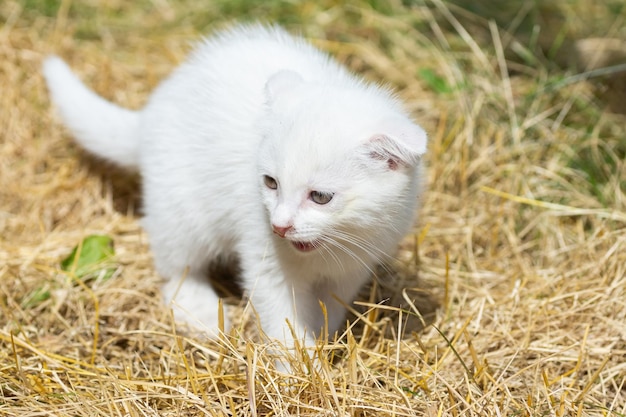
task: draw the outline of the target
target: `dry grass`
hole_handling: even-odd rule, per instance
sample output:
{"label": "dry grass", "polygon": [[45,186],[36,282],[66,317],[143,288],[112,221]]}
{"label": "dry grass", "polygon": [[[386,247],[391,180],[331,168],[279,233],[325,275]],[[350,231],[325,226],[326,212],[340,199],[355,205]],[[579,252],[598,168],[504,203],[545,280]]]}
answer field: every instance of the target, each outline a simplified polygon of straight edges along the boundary
{"label": "dry grass", "polygon": [[[128,106],[139,107],[151,89],[186,54],[188,41],[242,13],[248,3],[140,1],[62,2],[5,0],[0,5],[0,360],[0,415],[17,416],[324,415],[387,416],[573,416],[626,415],[626,124],[623,116],[605,113],[593,94],[598,85],[568,79],[562,70],[511,60],[509,36],[485,22],[481,39],[438,0],[424,6],[406,7],[397,2],[379,2],[384,13],[357,3],[341,6],[331,1],[291,3],[272,1],[247,12],[249,17],[267,13],[313,39],[356,71],[397,85],[416,117],[431,132],[429,189],[414,236],[408,236],[395,267],[399,282],[413,282],[403,309],[369,306],[336,341],[318,346],[321,368],[312,368],[300,351],[292,355],[298,373],[290,379],[275,370],[266,344],[248,336],[253,316],[241,307],[233,309],[239,325],[221,342],[207,342],[177,333],[169,312],[161,304],[158,281],[138,218],[137,181],[93,162],[78,150],[52,114],[40,71],[41,58],[53,51],[64,56],[89,84],[106,96]],[[107,234],[115,240],[117,269],[112,280],[82,283],[59,270],[60,261],[88,234]],[[421,331],[411,331],[411,325],[438,306]],[[32,300],[32,294],[49,291],[48,299]],[[621,25],[609,25],[619,38]]]}

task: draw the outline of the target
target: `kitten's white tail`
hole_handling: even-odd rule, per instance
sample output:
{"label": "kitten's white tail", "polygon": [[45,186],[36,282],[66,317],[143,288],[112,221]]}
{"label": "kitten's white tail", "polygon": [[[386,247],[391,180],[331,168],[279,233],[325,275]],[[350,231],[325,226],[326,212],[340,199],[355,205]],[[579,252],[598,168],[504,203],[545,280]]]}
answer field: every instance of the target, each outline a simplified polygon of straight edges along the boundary
{"label": "kitten's white tail", "polygon": [[87,88],[74,74],[64,61],[54,55],[44,60],[43,71],[53,102],[57,107],[64,122],[73,134],[78,143],[93,154],[128,168],[134,168],[138,165],[139,142],[139,113],[118,106],[102,98]]}

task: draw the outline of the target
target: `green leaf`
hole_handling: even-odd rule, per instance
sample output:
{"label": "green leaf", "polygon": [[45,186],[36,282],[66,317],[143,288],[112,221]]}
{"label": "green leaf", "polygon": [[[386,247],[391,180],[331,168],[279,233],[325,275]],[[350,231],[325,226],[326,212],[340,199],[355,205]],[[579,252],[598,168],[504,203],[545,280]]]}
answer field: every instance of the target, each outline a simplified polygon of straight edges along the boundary
{"label": "green leaf", "polygon": [[446,81],[446,80],[438,75],[432,70],[428,68],[420,68],[418,71],[419,76],[422,78],[431,89],[438,93],[443,94],[452,92],[452,88]]}
{"label": "green leaf", "polygon": [[27,309],[32,308],[40,304],[40,303],[49,299],[51,295],[49,289],[44,287],[41,287],[36,289],[31,292],[22,300],[21,305],[22,309]]}
{"label": "green leaf", "polygon": [[114,252],[113,241],[110,237],[101,235],[90,235],[83,240],[80,244],[75,247],[69,256],[61,261],[61,269],[84,281],[97,278],[99,277],[104,280],[109,279],[115,270],[115,265],[113,261]]}

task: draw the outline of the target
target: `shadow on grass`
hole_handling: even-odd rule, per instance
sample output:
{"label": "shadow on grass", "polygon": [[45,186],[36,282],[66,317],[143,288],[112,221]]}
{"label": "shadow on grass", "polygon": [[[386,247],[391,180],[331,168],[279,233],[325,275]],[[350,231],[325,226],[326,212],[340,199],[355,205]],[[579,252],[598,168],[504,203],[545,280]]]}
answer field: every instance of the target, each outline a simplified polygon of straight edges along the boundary
{"label": "shadow on grass", "polygon": [[121,214],[136,217],[141,217],[142,213],[141,182],[140,175],[118,167],[108,162],[94,156],[79,148],[80,152],[79,158],[82,165],[87,168],[91,175],[99,177],[105,189],[110,189],[113,206],[113,209]]}

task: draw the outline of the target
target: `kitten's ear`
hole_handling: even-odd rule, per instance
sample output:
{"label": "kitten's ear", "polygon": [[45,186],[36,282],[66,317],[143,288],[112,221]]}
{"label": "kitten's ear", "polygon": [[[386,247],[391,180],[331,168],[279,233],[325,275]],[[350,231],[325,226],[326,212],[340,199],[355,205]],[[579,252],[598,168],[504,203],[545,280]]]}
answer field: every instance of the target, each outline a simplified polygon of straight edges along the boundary
{"label": "kitten's ear", "polygon": [[265,84],[265,93],[268,104],[272,102],[278,97],[286,92],[290,91],[298,85],[305,81],[303,79],[297,72],[289,70],[282,70],[272,75]]}
{"label": "kitten's ear", "polygon": [[364,150],[368,158],[372,160],[385,162],[389,170],[396,170],[401,167],[409,167],[415,165],[426,151],[427,143],[427,136],[424,130],[420,127],[406,119],[395,119],[383,123],[382,133],[372,136],[364,145]]}

